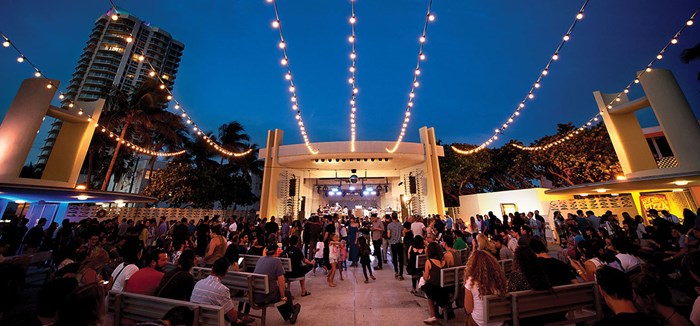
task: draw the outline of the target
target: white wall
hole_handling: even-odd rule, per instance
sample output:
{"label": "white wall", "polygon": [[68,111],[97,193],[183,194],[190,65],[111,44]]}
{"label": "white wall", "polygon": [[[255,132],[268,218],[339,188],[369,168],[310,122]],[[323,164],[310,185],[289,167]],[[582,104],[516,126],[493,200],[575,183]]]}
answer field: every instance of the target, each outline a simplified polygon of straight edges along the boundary
{"label": "white wall", "polygon": [[545,217],[551,225],[553,223],[549,206],[550,201],[555,200],[567,199],[569,196],[557,195],[549,195],[545,194],[546,188],[531,188],[526,189],[476,194],[472,195],[460,196],[460,209],[461,217],[465,222],[469,221],[469,217],[478,214],[483,215],[491,211],[500,219],[502,216],[501,204],[516,204],[518,211],[522,213],[533,212],[538,209],[541,215]]}

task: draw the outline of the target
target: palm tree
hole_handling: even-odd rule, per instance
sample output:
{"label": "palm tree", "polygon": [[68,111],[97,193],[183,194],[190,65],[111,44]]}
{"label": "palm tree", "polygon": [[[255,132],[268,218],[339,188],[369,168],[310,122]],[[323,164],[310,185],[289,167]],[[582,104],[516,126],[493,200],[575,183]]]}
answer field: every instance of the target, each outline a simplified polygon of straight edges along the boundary
{"label": "palm tree", "polygon": [[[146,80],[129,96],[124,92],[116,88],[111,89],[107,98],[108,125],[114,126],[116,130],[120,130],[119,139],[124,139],[128,136],[133,137],[134,133],[128,134],[129,128],[133,126],[144,126],[149,125],[154,117],[162,115],[167,102],[167,92],[159,88],[160,85],[154,80]],[[101,188],[104,191],[108,185],[121,148],[121,142],[117,142]]]}
{"label": "palm tree", "polygon": [[[687,64],[691,61],[695,60],[700,59],[700,43],[691,48],[685,49],[684,49],[681,54],[681,61],[686,64]],[[700,73],[698,73],[698,78],[700,81]]]}
{"label": "palm tree", "polygon": [[[236,121],[231,122],[226,124],[220,125],[218,132],[219,140],[225,149],[234,152],[242,152],[247,150],[250,137],[245,131],[244,127],[240,123]],[[222,165],[225,157],[221,156],[221,161]],[[230,156],[228,159],[230,160]]]}

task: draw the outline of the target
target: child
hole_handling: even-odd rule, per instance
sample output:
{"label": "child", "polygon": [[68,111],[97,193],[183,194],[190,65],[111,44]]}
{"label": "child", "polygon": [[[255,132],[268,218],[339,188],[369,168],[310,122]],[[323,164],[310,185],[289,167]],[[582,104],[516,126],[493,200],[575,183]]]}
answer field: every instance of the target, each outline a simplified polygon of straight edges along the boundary
{"label": "child", "polygon": [[327,274],[328,270],[324,262],[323,255],[325,245],[323,241],[318,241],[316,245],[316,250],[314,256],[315,263],[313,271],[313,275],[315,276],[317,267],[321,267]]}
{"label": "child", "polygon": [[347,265],[346,264],[348,257],[348,252],[347,245],[345,240],[341,240],[340,249],[340,258],[339,263],[340,261],[340,269],[339,267],[340,273],[340,277],[341,281],[344,280],[342,271],[347,269]]}
{"label": "child", "polygon": [[373,276],[370,257],[371,251],[365,237],[363,236],[358,238],[359,249],[360,255],[360,262],[362,266],[363,272],[365,279],[364,283],[368,283],[367,273],[367,269],[369,269],[369,273],[372,279],[375,280],[377,279]]}
{"label": "child", "polygon": [[334,287],[336,286],[334,282],[335,273],[337,269],[338,262],[340,255],[340,248],[339,235],[335,233],[332,237],[332,241],[329,242],[329,261],[331,266],[331,270],[328,276],[328,282],[330,287]]}

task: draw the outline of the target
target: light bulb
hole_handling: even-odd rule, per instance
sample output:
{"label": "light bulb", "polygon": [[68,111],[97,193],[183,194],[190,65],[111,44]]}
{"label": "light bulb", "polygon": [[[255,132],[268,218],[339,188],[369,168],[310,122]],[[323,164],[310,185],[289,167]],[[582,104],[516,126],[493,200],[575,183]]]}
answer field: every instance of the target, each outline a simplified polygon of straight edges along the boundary
{"label": "light bulb", "polygon": [[435,21],[436,17],[434,16],[436,15],[430,14],[429,13],[428,20],[432,22],[433,21]]}
{"label": "light bulb", "polygon": [[292,102],[297,102],[297,97],[296,96],[292,96],[291,99]]}
{"label": "light bulb", "polygon": [[168,101],[172,100],[173,96],[172,98],[172,95],[168,95],[167,98]]}
{"label": "light bulb", "polygon": [[84,113],[82,109],[80,111],[79,109],[78,115],[83,115]]}
{"label": "light bulb", "polygon": [[647,72],[651,72],[652,69],[649,67],[648,67],[644,70]]}
{"label": "light bulb", "polygon": [[348,40],[350,43],[354,43],[355,42],[355,38],[354,36],[350,36],[348,39]]}
{"label": "light bulb", "polygon": [[529,99],[533,99],[534,98],[534,94],[530,93],[528,96]]}
{"label": "light bulb", "polygon": [[22,63],[23,63],[25,59],[23,58],[25,57],[21,56],[17,58],[17,62]]}
{"label": "light bulb", "polygon": [[186,113],[184,111],[181,115],[181,117],[184,117],[182,118],[186,117]]}
{"label": "light bulb", "polygon": [[353,93],[356,94],[360,91],[359,90],[358,88],[353,88]]}
{"label": "light bulb", "polygon": [[286,66],[288,64],[288,60],[286,58],[282,58],[280,62],[281,64]]}
{"label": "light bulb", "polygon": [[558,54],[554,54],[552,57],[552,60],[558,60],[559,58]]}
{"label": "light bulb", "polygon": [[414,82],[414,87],[419,87],[420,83],[417,81]]}
{"label": "light bulb", "polygon": [[141,55],[138,57],[138,61],[144,61],[145,60],[145,56]]}
{"label": "light bulb", "polygon": [[671,44],[677,44],[678,42],[679,41],[675,38],[671,40]]}
{"label": "light bulb", "polygon": [[8,47],[9,47],[11,43],[7,40],[2,43],[3,47],[7,48]]}
{"label": "light bulb", "polygon": [[413,102],[409,102],[408,105],[408,107],[413,107],[414,105],[414,103]]}
{"label": "light bulb", "polygon": [[117,21],[119,18],[119,16],[117,14],[113,14],[112,16],[111,14],[111,18],[113,21]]}
{"label": "light bulb", "polygon": [[126,42],[129,43],[133,42],[133,38],[130,36],[129,35],[126,39]]}
{"label": "light bulb", "polygon": [[578,20],[582,19],[583,17],[583,13],[578,13],[576,17]]}
{"label": "light bulb", "polygon": [[350,78],[347,80],[349,81],[347,82],[351,84],[354,83],[354,78]]}
{"label": "light bulb", "polygon": [[294,86],[290,86],[289,88],[289,92],[293,92],[292,93],[295,91],[295,87]]}
{"label": "light bulb", "polygon": [[535,83],[534,86],[536,88],[540,88],[541,84],[540,86],[540,83]]}
{"label": "light bulb", "polygon": [[659,54],[656,56],[657,60],[661,60],[663,57],[663,55],[661,54]]}
{"label": "light bulb", "polygon": [[421,72],[420,69],[416,69],[415,71],[415,75],[420,75]]}
{"label": "light bulb", "polygon": [[187,124],[191,124],[193,122],[189,119],[187,120],[186,121]]}
{"label": "light bulb", "polygon": [[48,84],[46,85],[47,89],[50,89],[54,86],[52,84]]}
{"label": "light bulb", "polygon": [[425,36],[421,36],[419,39],[420,43],[424,43],[426,42],[426,38]]}
{"label": "light bulb", "polygon": [[284,41],[280,41],[278,45],[280,49],[284,49],[286,46],[285,42]]}
{"label": "light bulb", "polygon": [[622,92],[626,93],[629,93],[629,89],[626,89]]}
{"label": "light bulb", "polygon": [[694,20],[688,20],[686,24],[688,25],[686,26],[692,26],[694,22],[692,21]]}
{"label": "light bulb", "polygon": [[353,16],[349,19],[349,21],[351,24],[355,24],[356,22],[356,18],[357,17]]}
{"label": "light bulb", "polygon": [[69,108],[73,108],[74,107],[74,103],[69,103],[68,106]]}
{"label": "light bulb", "polygon": [[65,96],[64,94],[60,94],[59,97],[60,100],[62,100],[66,97]]}
{"label": "light bulb", "polygon": [[152,77],[153,77],[157,74],[153,71],[151,71],[150,73],[149,71],[149,76]]}
{"label": "light bulb", "polygon": [[515,116],[519,116],[520,114],[519,110],[518,112],[517,110],[514,114]]}
{"label": "light bulb", "polygon": [[287,80],[291,80],[292,77],[290,73],[288,73],[285,75],[285,79]]}
{"label": "light bulb", "polygon": [[615,101],[620,102],[621,100],[621,98],[617,97],[615,100]]}
{"label": "light bulb", "polygon": [[180,105],[178,104],[177,103],[174,107],[174,109],[177,109],[175,110],[180,109]]}
{"label": "light bulb", "polygon": [[419,56],[420,60],[425,60],[426,58],[425,54],[421,53]]}
{"label": "light bulb", "polygon": [[35,77],[41,77],[41,72],[38,71],[34,73]]}
{"label": "light bulb", "polygon": [[639,79],[635,79],[634,82],[635,83],[639,83],[640,82]]}
{"label": "light bulb", "polygon": [[160,87],[161,90],[164,90],[166,86],[163,84],[161,84]]}
{"label": "light bulb", "polygon": [[355,52],[353,52],[350,54],[350,58],[354,60],[354,58],[355,60],[357,56]]}
{"label": "light bulb", "polygon": [[548,70],[546,69],[542,71],[542,75],[544,76],[548,75]]}
{"label": "light bulb", "polygon": [[409,95],[410,98],[414,98],[415,97],[415,93],[411,92]]}
{"label": "light bulb", "polygon": [[277,28],[281,25],[280,24],[279,20],[276,20],[272,22],[272,26],[273,28]]}
{"label": "light bulb", "polygon": [[350,72],[355,72],[356,68],[353,66],[352,65],[349,69]]}
{"label": "light bulb", "polygon": [[519,105],[520,108],[524,108],[525,106],[525,104],[521,102]]}

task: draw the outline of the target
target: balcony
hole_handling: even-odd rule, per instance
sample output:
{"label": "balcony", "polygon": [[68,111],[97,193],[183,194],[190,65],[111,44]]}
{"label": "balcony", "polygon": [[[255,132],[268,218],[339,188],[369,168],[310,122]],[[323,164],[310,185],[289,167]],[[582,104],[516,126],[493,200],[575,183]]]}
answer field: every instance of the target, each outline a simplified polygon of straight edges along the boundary
{"label": "balcony", "polygon": [[657,167],[660,169],[671,168],[678,167],[679,165],[677,159],[673,156],[668,156],[670,157],[666,157],[656,158]]}

